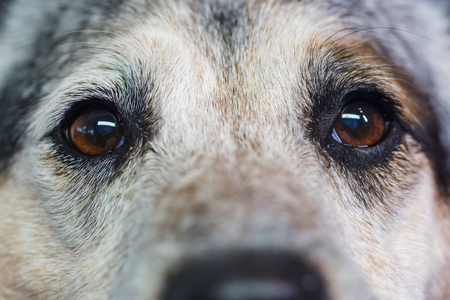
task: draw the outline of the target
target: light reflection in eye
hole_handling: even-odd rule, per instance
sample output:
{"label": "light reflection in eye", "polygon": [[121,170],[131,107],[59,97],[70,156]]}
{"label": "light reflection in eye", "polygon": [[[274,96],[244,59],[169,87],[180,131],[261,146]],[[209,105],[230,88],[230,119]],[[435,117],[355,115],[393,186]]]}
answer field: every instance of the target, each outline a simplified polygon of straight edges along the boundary
{"label": "light reflection in eye", "polygon": [[342,114],[342,118],[345,119],[349,119],[360,120],[361,118],[361,116],[366,123],[368,122],[368,119],[366,115],[364,115],[362,109],[360,108],[359,110],[361,114],[361,115],[346,113],[348,114]]}
{"label": "light reflection in eye", "polygon": [[116,116],[106,108],[94,106],[96,107],[89,107],[79,113],[67,130],[67,137],[71,145],[75,147],[84,154],[89,155],[97,155],[109,152],[121,146],[124,142],[123,129]]}
{"label": "light reflection in eye", "polygon": [[99,126],[103,126],[116,127],[116,124],[114,122],[106,121],[98,121],[97,124]]}
{"label": "light reflection in eye", "polygon": [[361,116],[360,115],[352,114],[342,114],[342,118],[344,119],[348,118],[346,119],[355,119],[359,120]]}
{"label": "light reflection in eye", "polygon": [[384,136],[387,130],[389,122],[386,121],[383,115],[377,107],[367,102],[362,102],[360,103],[349,103],[343,108],[340,115],[336,119],[333,127],[332,136],[339,143],[346,145],[358,147],[366,147],[377,144]]}

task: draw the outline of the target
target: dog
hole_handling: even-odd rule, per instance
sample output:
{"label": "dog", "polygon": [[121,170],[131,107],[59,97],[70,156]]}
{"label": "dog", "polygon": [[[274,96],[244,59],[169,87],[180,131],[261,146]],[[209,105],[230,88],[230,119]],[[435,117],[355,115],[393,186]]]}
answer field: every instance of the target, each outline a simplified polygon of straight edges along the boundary
{"label": "dog", "polygon": [[450,91],[450,27],[447,1],[403,0],[216,0],[102,0],[86,1],[2,0],[0,8],[0,299],[294,300],[303,299],[450,299],[450,211],[449,207]]}

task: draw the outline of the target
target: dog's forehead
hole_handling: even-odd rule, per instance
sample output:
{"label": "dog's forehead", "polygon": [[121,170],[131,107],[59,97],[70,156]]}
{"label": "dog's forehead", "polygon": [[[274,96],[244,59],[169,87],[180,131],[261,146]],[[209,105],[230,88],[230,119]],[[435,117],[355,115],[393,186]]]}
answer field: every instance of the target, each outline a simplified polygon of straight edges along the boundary
{"label": "dog's forehead", "polygon": [[287,116],[291,117],[298,116],[299,105],[302,111],[310,110],[314,103],[312,94],[319,92],[320,83],[325,84],[326,77],[337,84],[341,81],[355,82],[353,86],[341,86],[342,89],[355,87],[359,84],[379,83],[381,88],[393,93],[401,101],[405,108],[403,112],[410,121],[415,122],[414,112],[418,110],[417,104],[400,89],[406,73],[381,53],[376,51],[376,40],[361,34],[358,27],[353,28],[351,22],[335,11],[331,2],[322,2],[275,1],[263,2],[245,1],[227,2],[196,1],[158,4],[158,15],[144,13],[139,17],[139,21],[133,20],[126,33],[115,41],[116,51],[123,53],[136,64],[129,64],[130,69],[139,69],[138,74],[149,74],[161,97],[147,98],[149,105],[158,107],[170,117],[178,118],[177,110],[186,115],[189,110],[200,115],[192,117],[194,121],[206,110],[220,110],[221,116],[230,117],[241,122],[244,115],[252,118],[252,123],[260,121],[285,122]]}
{"label": "dog's forehead", "polygon": [[[191,120],[199,120],[206,110],[217,111],[221,117],[236,121],[243,122],[245,118],[252,118],[252,123],[270,120],[272,125],[289,115],[296,106],[293,102],[295,90],[300,87],[298,80],[299,65],[309,44],[320,36],[313,27],[315,7],[296,6],[294,11],[288,5],[271,3],[257,6],[256,12],[250,13],[243,3],[238,2],[234,4],[226,3],[221,6],[203,2],[197,10],[185,4],[163,9],[168,15],[146,17],[126,35],[125,49],[120,50],[127,53],[137,61],[147,60],[146,65],[136,64],[134,68],[142,68],[140,72],[151,75],[161,97],[146,99],[153,105],[159,106],[165,120],[192,113]],[[334,23],[331,17],[324,22]]]}
{"label": "dog's forehead", "polygon": [[[300,73],[308,66],[310,56],[328,54],[318,53],[312,48],[326,48],[327,39],[344,26],[334,14],[327,15],[314,4],[305,4],[275,1],[269,2],[201,2],[159,4],[158,15],[146,14],[141,16],[139,21],[133,20],[126,33],[114,40],[115,50],[128,58],[129,73],[148,74],[162,96],[146,100],[153,106],[158,105],[167,107],[170,101],[170,114],[174,116],[175,108],[186,111],[186,105],[193,110],[208,109],[208,105],[221,110],[222,115],[231,116],[236,112],[251,114],[269,114],[274,111],[274,105],[278,115],[297,106],[290,102],[299,89],[307,84],[300,79],[308,76]],[[302,105],[312,105],[307,98],[302,98]],[[320,27],[316,26],[317,22],[321,23]],[[311,69],[319,66],[311,65]]]}
{"label": "dog's forehead", "polygon": [[[343,89],[376,82],[402,103],[403,113],[409,123],[420,124],[429,117],[423,111],[413,85],[414,81],[385,55],[376,38],[363,28],[373,26],[368,1],[359,1],[336,4],[331,1],[126,1],[118,4],[119,10],[112,12],[107,22],[101,21],[90,30],[67,30],[54,32],[51,40],[55,46],[48,52],[59,58],[50,63],[62,72],[49,73],[61,79],[49,84],[44,82],[40,88],[40,102],[49,105],[39,105],[32,115],[29,136],[32,142],[41,138],[54,129],[74,101],[78,101],[86,90],[105,90],[125,94],[131,90],[146,90],[137,97],[123,97],[128,103],[118,103],[119,107],[130,110],[138,102],[145,103],[148,110],[158,111],[158,116],[178,134],[185,132],[185,128],[195,128],[205,136],[205,130],[232,128],[235,133],[245,129],[241,136],[247,136],[251,130],[261,135],[286,136],[290,130],[303,127],[300,121],[308,119],[304,114],[310,110],[320,92],[344,82],[354,84],[337,88]],[[391,41],[392,31],[387,31],[382,40]],[[42,122],[38,116],[48,116],[48,122]],[[358,10],[349,10],[349,5],[359,6]],[[400,45],[397,52],[404,53],[405,49]],[[420,69],[420,60],[414,67]],[[352,16],[352,11],[358,11],[356,16]],[[102,20],[108,16],[97,16]]]}
{"label": "dog's forehead", "polygon": [[[353,82],[355,86],[343,86],[339,88],[352,88],[359,84],[383,83],[380,88],[390,89],[404,100],[404,114],[412,121],[416,121],[415,112],[419,106],[398,88],[395,92],[391,87],[396,85],[391,80],[395,75],[390,68],[395,64],[382,58],[351,23],[352,17],[342,15],[332,2],[304,1],[192,1],[144,2],[132,1],[125,3],[121,13],[103,31],[74,32],[79,36],[93,40],[87,43],[62,43],[58,48],[65,53],[79,53],[87,63],[76,65],[69,64],[71,74],[47,98],[49,105],[41,107],[35,115],[49,115],[52,120],[46,124],[57,124],[73,95],[88,89],[116,89],[126,85],[138,86],[148,91],[132,101],[145,102],[148,109],[158,111],[160,117],[181,132],[186,125],[203,131],[207,128],[246,128],[261,132],[263,127],[272,128],[266,132],[279,136],[276,128],[286,133],[286,125],[295,127],[305,111],[310,111],[317,94],[328,85],[343,82]],[[48,127],[32,134],[40,136],[52,129]],[[31,127],[39,128],[43,125],[36,121]],[[233,126],[223,126],[222,122],[231,122]],[[73,31],[60,36],[72,36]],[[209,118],[203,118],[206,110],[209,114]],[[134,105],[123,104],[125,109]],[[217,124],[205,124],[199,120]]]}
{"label": "dog's forehead", "polygon": [[[148,90],[138,99],[125,98],[130,101],[145,102],[149,110],[157,110],[162,119],[184,127],[189,125],[180,121],[189,120],[194,128],[197,124],[204,128],[218,128],[212,124],[199,124],[198,120],[211,121],[225,118],[233,122],[241,122],[245,116],[251,119],[253,125],[285,123],[287,119],[294,117],[298,99],[303,99],[302,106],[308,106],[307,99],[294,95],[302,85],[299,81],[300,65],[304,65],[312,44],[321,43],[336,31],[338,20],[335,16],[324,16],[315,4],[307,5],[278,1],[264,3],[232,2],[169,2],[165,3],[155,2],[144,9],[132,1],[128,9],[134,9],[138,12],[132,16],[124,13],[93,43],[83,43],[81,47],[77,45],[75,51],[88,49],[90,55],[86,63],[74,67],[71,74],[46,98],[50,105],[41,107],[35,115],[54,115],[55,121],[46,124],[57,123],[72,96],[80,91],[100,87],[104,90],[119,89],[125,85],[131,85]],[[211,118],[204,119],[205,111],[210,112]],[[322,24],[319,29],[314,24],[319,20]],[[133,107],[124,103],[124,109]],[[42,133],[52,128],[46,128]],[[36,128],[43,125],[36,124]]]}

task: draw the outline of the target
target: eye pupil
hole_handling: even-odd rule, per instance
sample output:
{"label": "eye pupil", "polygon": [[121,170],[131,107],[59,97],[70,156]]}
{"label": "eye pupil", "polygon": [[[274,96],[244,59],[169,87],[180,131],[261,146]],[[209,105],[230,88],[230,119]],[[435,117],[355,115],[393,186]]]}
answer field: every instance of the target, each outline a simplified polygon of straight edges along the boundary
{"label": "eye pupil", "polygon": [[84,154],[91,155],[95,155],[102,154],[115,149],[120,146],[123,141],[123,130],[117,118],[113,113],[106,109],[101,107],[94,107],[83,110],[74,120],[68,129],[67,135],[71,144]]}
{"label": "eye pupil", "polygon": [[96,125],[95,126],[94,132],[102,136],[107,136],[113,133],[116,128],[116,123],[111,121],[107,121],[101,120],[103,121],[98,121]]}
{"label": "eye pupil", "polygon": [[347,127],[351,130],[355,130],[362,126],[366,123],[368,122],[368,118],[363,114],[361,109],[361,113],[357,113],[349,112],[342,114],[342,120]]}
{"label": "eye pupil", "polygon": [[380,142],[384,137],[387,130],[388,124],[384,116],[376,106],[366,102],[354,102],[346,105],[342,110],[334,123],[333,130],[333,136],[336,141],[349,146],[362,147],[366,147],[374,145]]}

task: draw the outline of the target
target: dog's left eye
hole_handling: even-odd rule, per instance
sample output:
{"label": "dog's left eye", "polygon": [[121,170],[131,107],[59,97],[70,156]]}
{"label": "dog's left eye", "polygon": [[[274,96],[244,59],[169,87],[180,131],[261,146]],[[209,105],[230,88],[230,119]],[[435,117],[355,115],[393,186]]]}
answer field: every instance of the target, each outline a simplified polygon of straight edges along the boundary
{"label": "dog's left eye", "polygon": [[71,145],[84,154],[89,155],[98,155],[108,152],[117,148],[123,144],[123,129],[118,119],[114,113],[105,108],[98,106],[92,107],[83,110],[76,116],[67,129],[66,135]]}

